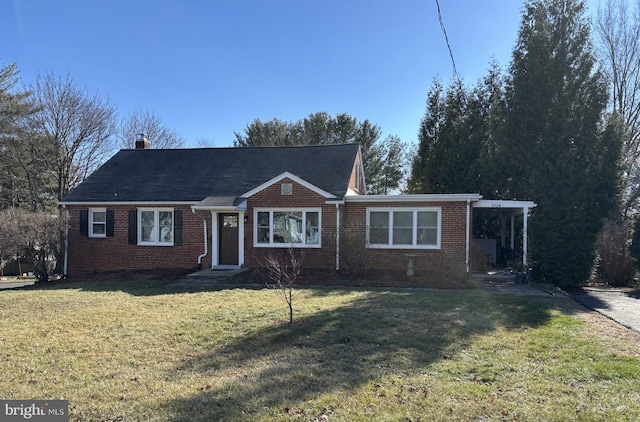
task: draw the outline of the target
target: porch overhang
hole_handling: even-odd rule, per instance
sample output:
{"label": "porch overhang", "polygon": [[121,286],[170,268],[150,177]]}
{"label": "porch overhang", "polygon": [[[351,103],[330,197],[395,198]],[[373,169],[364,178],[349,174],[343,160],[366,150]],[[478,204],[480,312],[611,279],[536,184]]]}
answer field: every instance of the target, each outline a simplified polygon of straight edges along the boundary
{"label": "porch overhang", "polygon": [[194,210],[217,211],[245,211],[247,208],[247,198],[231,196],[210,196],[195,204],[190,207]]}
{"label": "porch overhang", "polygon": [[499,212],[503,218],[502,225],[502,241],[503,247],[505,242],[504,235],[505,217],[511,217],[511,247],[513,250],[514,244],[514,240],[513,236],[514,230],[514,217],[517,215],[523,215],[522,246],[522,268],[526,270],[528,262],[528,219],[530,211],[538,205],[532,201],[504,200],[479,200],[472,205],[474,209]]}

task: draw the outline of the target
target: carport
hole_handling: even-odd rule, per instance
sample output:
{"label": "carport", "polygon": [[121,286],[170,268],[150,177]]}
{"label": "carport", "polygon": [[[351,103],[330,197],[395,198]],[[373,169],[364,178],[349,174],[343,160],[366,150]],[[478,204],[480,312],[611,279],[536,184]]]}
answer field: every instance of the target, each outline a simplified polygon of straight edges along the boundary
{"label": "carport", "polygon": [[[474,212],[490,212],[497,213],[500,217],[501,226],[499,243],[501,247],[514,250],[516,241],[515,234],[515,222],[516,216],[523,215],[522,236],[522,268],[527,269],[528,219],[530,212],[537,205],[531,201],[503,200],[486,200],[482,199],[473,203]],[[486,239],[474,239],[476,246],[488,253],[492,253],[492,263],[495,264],[496,246],[495,242],[482,242]],[[507,231],[509,234],[509,239],[507,239]],[[493,247],[493,251],[489,250]]]}

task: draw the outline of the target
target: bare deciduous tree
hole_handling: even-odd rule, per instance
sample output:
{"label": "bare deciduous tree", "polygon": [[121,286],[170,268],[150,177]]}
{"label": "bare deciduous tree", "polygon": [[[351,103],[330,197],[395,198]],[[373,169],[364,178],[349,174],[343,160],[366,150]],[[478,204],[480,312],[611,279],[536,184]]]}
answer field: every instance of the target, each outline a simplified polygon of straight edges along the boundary
{"label": "bare deciduous tree", "polygon": [[267,269],[270,278],[273,284],[269,286],[280,290],[288,306],[289,312],[289,324],[293,324],[293,289],[295,284],[299,277],[302,270],[302,264],[304,256],[304,250],[296,249],[291,247],[277,254],[273,253],[269,254],[264,265]]}
{"label": "bare deciduous tree", "polygon": [[611,95],[611,104],[613,111],[618,113],[622,118],[627,130],[623,152],[626,185],[623,193],[625,202],[622,211],[625,216],[634,211],[640,198],[640,38],[640,0],[636,0],[634,8],[630,7],[627,0],[607,0],[603,7],[599,8],[598,12],[596,28],[598,55],[609,80]]}
{"label": "bare deciduous tree", "polygon": [[47,161],[49,170],[53,173],[56,183],[54,195],[56,200],[60,200],[74,187],[81,182],[106,160],[113,149],[113,137],[115,130],[115,120],[116,110],[108,98],[96,95],[89,95],[87,91],[77,87],[69,74],[64,78],[50,74],[38,75],[31,87],[35,102],[41,109],[28,118],[29,128],[32,134],[30,139],[40,143],[34,151]]}
{"label": "bare deciduous tree", "polygon": [[130,149],[135,147],[135,142],[138,134],[145,134],[151,143],[151,148],[161,149],[176,148],[184,147],[185,139],[174,130],[169,128],[163,123],[161,119],[152,112],[147,110],[139,110],[128,115],[121,120],[118,126],[117,134],[118,140],[118,147],[126,149]]}

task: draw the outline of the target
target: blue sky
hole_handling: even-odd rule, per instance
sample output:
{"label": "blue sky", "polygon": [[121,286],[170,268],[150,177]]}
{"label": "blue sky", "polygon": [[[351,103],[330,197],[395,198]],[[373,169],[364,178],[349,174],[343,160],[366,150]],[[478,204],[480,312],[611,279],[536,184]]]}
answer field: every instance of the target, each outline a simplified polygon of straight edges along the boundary
{"label": "blue sky", "polygon": [[[435,0],[225,0],[3,0],[0,4],[0,65],[17,62],[23,82],[31,82],[38,73],[52,72],[64,77],[68,72],[78,86],[111,99],[121,115],[143,108],[154,112],[165,124],[186,138],[188,145],[231,146],[235,132],[240,132],[255,119],[298,120],[314,112],[325,111],[332,115],[344,112],[360,120],[367,119],[381,128],[383,136],[396,135],[406,142],[416,142],[420,120],[425,111],[426,95],[435,77],[448,83],[454,72],[439,22]],[[459,75],[468,83],[474,83],[485,74],[492,57],[506,68],[517,36],[523,2],[519,0],[439,0]],[[599,1],[590,0],[593,14]]]}

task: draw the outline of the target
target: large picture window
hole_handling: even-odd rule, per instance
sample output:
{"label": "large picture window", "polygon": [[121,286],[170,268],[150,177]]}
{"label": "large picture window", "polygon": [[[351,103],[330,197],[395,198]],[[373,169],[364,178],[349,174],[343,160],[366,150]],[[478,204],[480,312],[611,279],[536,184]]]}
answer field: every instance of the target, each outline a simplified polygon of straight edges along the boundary
{"label": "large picture window", "polygon": [[412,209],[400,208],[367,208],[367,246],[373,248],[396,248],[419,249],[439,249],[441,234],[441,209],[436,207]]}
{"label": "large picture window", "polygon": [[320,240],[321,214],[320,209],[275,209],[271,210],[261,209],[256,209],[254,213],[254,242],[255,246],[274,247],[320,247]]}
{"label": "large picture window", "polygon": [[174,244],[174,222],[173,209],[138,209],[138,243],[141,245],[165,245],[170,246]]}

